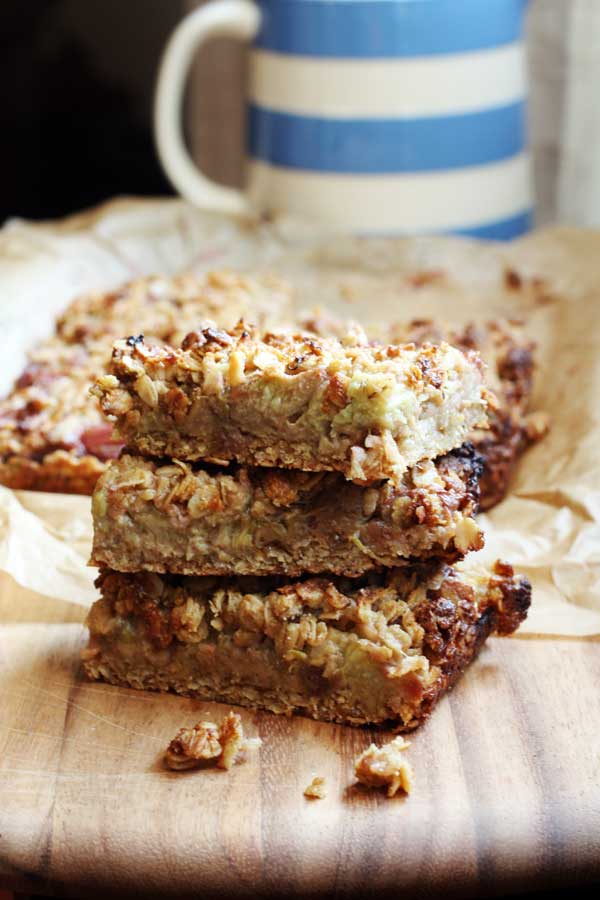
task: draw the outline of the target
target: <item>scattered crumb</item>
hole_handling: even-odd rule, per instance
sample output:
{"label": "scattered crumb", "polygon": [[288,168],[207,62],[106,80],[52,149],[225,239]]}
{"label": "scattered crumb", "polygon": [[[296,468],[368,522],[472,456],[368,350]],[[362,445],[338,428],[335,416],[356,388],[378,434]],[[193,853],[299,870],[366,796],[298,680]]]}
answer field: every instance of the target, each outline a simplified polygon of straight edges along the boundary
{"label": "scattered crumb", "polygon": [[217,766],[228,770],[234,765],[237,757],[243,747],[244,741],[243,728],[240,715],[230,711],[221,723],[219,730],[219,739],[222,746],[222,752],[217,761]]}
{"label": "scattered crumb", "polygon": [[262,742],[260,738],[246,739],[244,735],[241,717],[237,714],[230,711],[221,724],[219,730],[219,739],[223,749],[221,754],[217,761],[217,766],[227,770],[240,761],[245,752],[260,747]]}
{"label": "scattered crumb", "polygon": [[412,790],[413,774],[412,768],[403,755],[403,751],[410,745],[403,737],[399,736],[379,749],[375,744],[371,744],[355,761],[355,772],[357,780],[368,787],[380,787],[387,786],[387,797],[393,797],[399,789],[408,794]]}
{"label": "scattered crumb", "polygon": [[322,799],[326,797],[326,793],[325,778],[317,775],[304,790],[304,796],[310,799]]}
{"label": "scattered crumb", "polygon": [[172,770],[185,770],[201,766],[214,759],[217,767],[228,769],[240,761],[245,752],[259,747],[262,741],[258,738],[248,739],[244,737],[241,717],[231,710],[218,727],[214,722],[205,721],[199,722],[192,729],[182,728],[168,746],[164,758],[165,765]]}
{"label": "scattered crumb", "polygon": [[535,301],[537,305],[545,305],[554,302],[555,298],[552,292],[548,286],[544,278],[538,276],[531,279],[531,286],[533,290]]}
{"label": "scattered crumb", "polygon": [[525,426],[528,439],[533,442],[539,440],[546,435],[550,427],[550,416],[546,413],[542,411],[536,411],[528,414],[525,420]]}
{"label": "scattered crumb", "polygon": [[407,278],[408,283],[413,287],[418,288],[426,286],[444,279],[444,272],[441,270],[423,270],[414,273]]}
{"label": "scattered crumb", "polygon": [[222,748],[219,738],[219,732],[217,727],[213,722],[203,721],[198,723],[191,729],[181,728],[165,752],[165,764],[170,768],[176,770],[185,770],[196,766],[202,763],[220,756],[222,752]]}
{"label": "scattered crumb", "polygon": [[522,286],[523,282],[522,278],[518,272],[512,269],[506,269],[504,275],[505,286],[509,289],[514,290],[519,290]]}

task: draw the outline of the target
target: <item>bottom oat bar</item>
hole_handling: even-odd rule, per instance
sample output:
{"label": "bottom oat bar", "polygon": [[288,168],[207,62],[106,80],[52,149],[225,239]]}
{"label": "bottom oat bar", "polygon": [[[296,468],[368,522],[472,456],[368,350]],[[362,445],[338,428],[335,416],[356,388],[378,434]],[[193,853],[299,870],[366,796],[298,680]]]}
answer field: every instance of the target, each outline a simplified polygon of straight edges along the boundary
{"label": "bottom oat bar", "polygon": [[89,613],[90,643],[83,653],[85,671],[89,677],[140,689],[173,691],[190,696],[262,708],[281,714],[301,713],[314,718],[354,724],[383,723],[401,731],[414,728],[429,715],[435,703],[473,659],[489,634],[511,634],[526,616],[531,592],[527,579],[515,575],[510,565],[498,562],[490,572],[463,572],[452,568],[393,570],[356,581],[342,578],[315,578],[285,582],[269,579],[162,576],[148,573],[124,574],[104,569],[96,582],[102,594]]}

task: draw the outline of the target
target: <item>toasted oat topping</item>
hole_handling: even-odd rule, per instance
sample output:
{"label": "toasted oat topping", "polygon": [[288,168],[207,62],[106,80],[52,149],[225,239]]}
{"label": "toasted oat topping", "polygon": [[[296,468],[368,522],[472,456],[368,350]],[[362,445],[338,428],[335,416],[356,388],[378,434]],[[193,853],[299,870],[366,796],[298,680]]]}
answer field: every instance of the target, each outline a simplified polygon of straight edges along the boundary
{"label": "toasted oat topping", "polygon": [[[435,345],[424,343],[418,348],[410,341],[401,345],[375,346],[359,344],[348,344],[335,338],[312,338],[303,333],[275,332],[263,333],[241,321],[231,332],[209,328],[188,334],[179,349],[149,345],[143,341],[137,341],[133,346],[125,340],[116,341],[113,352],[113,371],[125,384],[147,373],[154,380],[161,381],[175,375],[178,380],[201,384],[206,381],[227,384],[231,379],[230,367],[235,370],[235,386],[243,379],[258,372],[275,377],[323,369],[325,380],[324,401],[337,409],[347,406],[348,393],[357,390],[360,378],[371,377],[373,390],[377,393],[400,382],[419,391],[427,391],[428,386],[438,389],[443,384],[450,390],[456,387],[454,370],[468,368],[463,357],[445,342]],[[481,363],[476,355],[467,350],[470,363],[481,370]]]}
{"label": "toasted oat topping", "polygon": [[[445,632],[460,621],[462,600],[477,614],[489,608],[497,612],[501,633],[509,633],[525,616],[531,595],[527,580],[516,576],[509,564],[497,562],[491,572],[482,567],[468,566],[465,574],[443,566],[415,567],[376,573],[361,579],[324,577],[284,582],[275,578],[220,578],[161,576],[151,573],[125,574],[102,570],[96,583],[109,605],[95,608],[89,627],[99,633],[107,633],[116,623],[112,617],[140,616],[146,623],[150,637],[157,647],[168,646],[173,639],[183,643],[194,641],[195,629],[201,641],[228,634],[237,646],[259,646],[266,636],[284,662],[305,659],[333,675],[343,663],[343,650],[356,644],[373,659],[380,660],[390,678],[417,669],[427,676],[429,665],[422,653],[429,623],[417,621],[413,611],[427,599],[430,606],[441,597],[445,606]],[[182,628],[182,609],[189,627]]]}
{"label": "toasted oat topping", "polygon": [[404,751],[411,745],[403,737],[398,736],[380,748],[373,743],[355,760],[355,774],[358,782],[368,787],[378,788],[387,787],[387,797],[393,797],[400,790],[406,794],[410,793],[412,789],[414,774],[411,766],[404,756]]}
{"label": "toasted oat topping", "polygon": [[268,274],[251,277],[227,270],[195,274],[184,274],[170,277],[155,275],[131,281],[115,292],[88,294],[76,299],[58,320],[56,330],[57,337],[68,343],[87,344],[100,340],[106,351],[111,335],[115,338],[132,336],[132,345],[141,338],[169,342],[180,343],[186,334],[208,320],[230,328],[242,315],[261,326],[266,326],[290,312],[291,287],[280,278]]}

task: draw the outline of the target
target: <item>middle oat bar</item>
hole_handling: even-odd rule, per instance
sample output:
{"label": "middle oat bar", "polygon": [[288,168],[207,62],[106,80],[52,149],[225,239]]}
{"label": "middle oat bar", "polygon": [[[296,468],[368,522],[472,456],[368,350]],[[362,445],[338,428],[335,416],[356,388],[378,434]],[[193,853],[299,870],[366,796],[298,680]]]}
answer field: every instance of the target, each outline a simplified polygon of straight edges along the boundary
{"label": "middle oat bar", "polygon": [[210,328],[188,335],[180,349],[145,345],[142,336],[116,342],[109,374],[100,379],[94,390],[105,413],[115,421],[118,437],[142,455],[194,461],[199,459],[313,471],[337,471],[357,483],[388,479],[398,483],[407,469],[425,459],[434,459],[462,445],[472,429],[486,426],[487,397],[483,381],[483,365],[476,354],[459,350],[447,344],[376,347],[304,335],[268,334],[261,338],[241,325],[231,333]]}
{"label": "middle oat bar", "polygon": [[481,461],[470,444],[435,461],[427,460],[406,471],[397,485],[383,480],[364,488],[345,480],[340,473],[310,473],[278,469],[200,467],[178,462],[160,462],[126,454],[112,464],[97,483],[93,501],[94,529],[93,563],[123,572],[147,571],[193,575],[289,575],[326,572],[356,577],[378,568],[399,566],[418,558],[450,563],[483,545],[482,531],[472,517],[477,510]]}

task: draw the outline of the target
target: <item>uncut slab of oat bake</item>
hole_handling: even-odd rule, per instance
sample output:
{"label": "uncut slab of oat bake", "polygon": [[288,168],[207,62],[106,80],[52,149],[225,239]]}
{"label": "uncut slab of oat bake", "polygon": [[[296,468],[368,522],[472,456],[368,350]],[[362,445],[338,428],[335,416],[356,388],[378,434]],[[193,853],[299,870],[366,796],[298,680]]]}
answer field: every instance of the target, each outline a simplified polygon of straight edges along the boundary
{"label": "uncut slab of oat bake", "polygon": [[309,337],[304,334],[268,333],[263,337],[241,325],[229,332],[206,329],[188,335],[180,349],[148,346],[141,337],[116,342],[108,376],[101,377],[94,388],[104,412],[116,422],[116,435],[142,455],[192,461],[200,459],[312,471],[338,471],[358,483],[387,478],[398,481],[407,469],[424,459],[433,459],[463,444],[472,429],[485,426],[488,395],[483,382],[482,365],[476,354],[463,352],[449,345],[367,346]]}
{"label": "uncut slab of oat bake", "polygon": [[121,574],[104,568],[97,581],[101,596],[89,613],[90,644],[83,654],[85,670],[90,677],[140,689],[171,690],[181,694],[351,724],[384,723],[400,731],[414,728],[429,715],[435,703],[470,663],[490,633],[511,634],[525,617],[530,601],[530,586],[525,578],[515,576],[511,567],[498,561],[491,572],[465,571],[438,566],[390,570],[358,580],[331,577],[290,580],[165,576],[151,573]]}
{"label": "uncut slab of oat bake", "polygon": [[299,471],[231,466],[227,469],[176,462],[160,462],[126,454],[110,465],[97,484],[93,498],[94,536],[92,563],[125,572],[148,571],[203,575],[289,575],[327,572],[355,577],[378,567],[403,565],[416,557],[452,562],[483,545],[483,535],[473,516],[477,509],[481,463],[472,447],[466,446],[435,461],[426,460],[406,472],[398,485],[383,480],[364,488],[344,479],[338,472],[308,473]]}
{"label": "uncut slab of oat bake", "polygon": [[122,445],[112,440],[112,429],[101,414],[96,399],[88,394],[93,382],[106,370],[115,338],[143,331],[148,343],[179,342],[191,330],[208,321],[230,328],[243,316],[266,328],[290,318],[291,298],[289,287],[271,276],[248,278],[227,271],[198,276],[184,275],[171,278],[154,276],[133,281],[116,292],[90,294],[75,300],[58,320],[54,335],[31,352],[27,366],[7,398],[0,400],[0,483],[15,488],[90,494],[108,460],[117,457]]}

